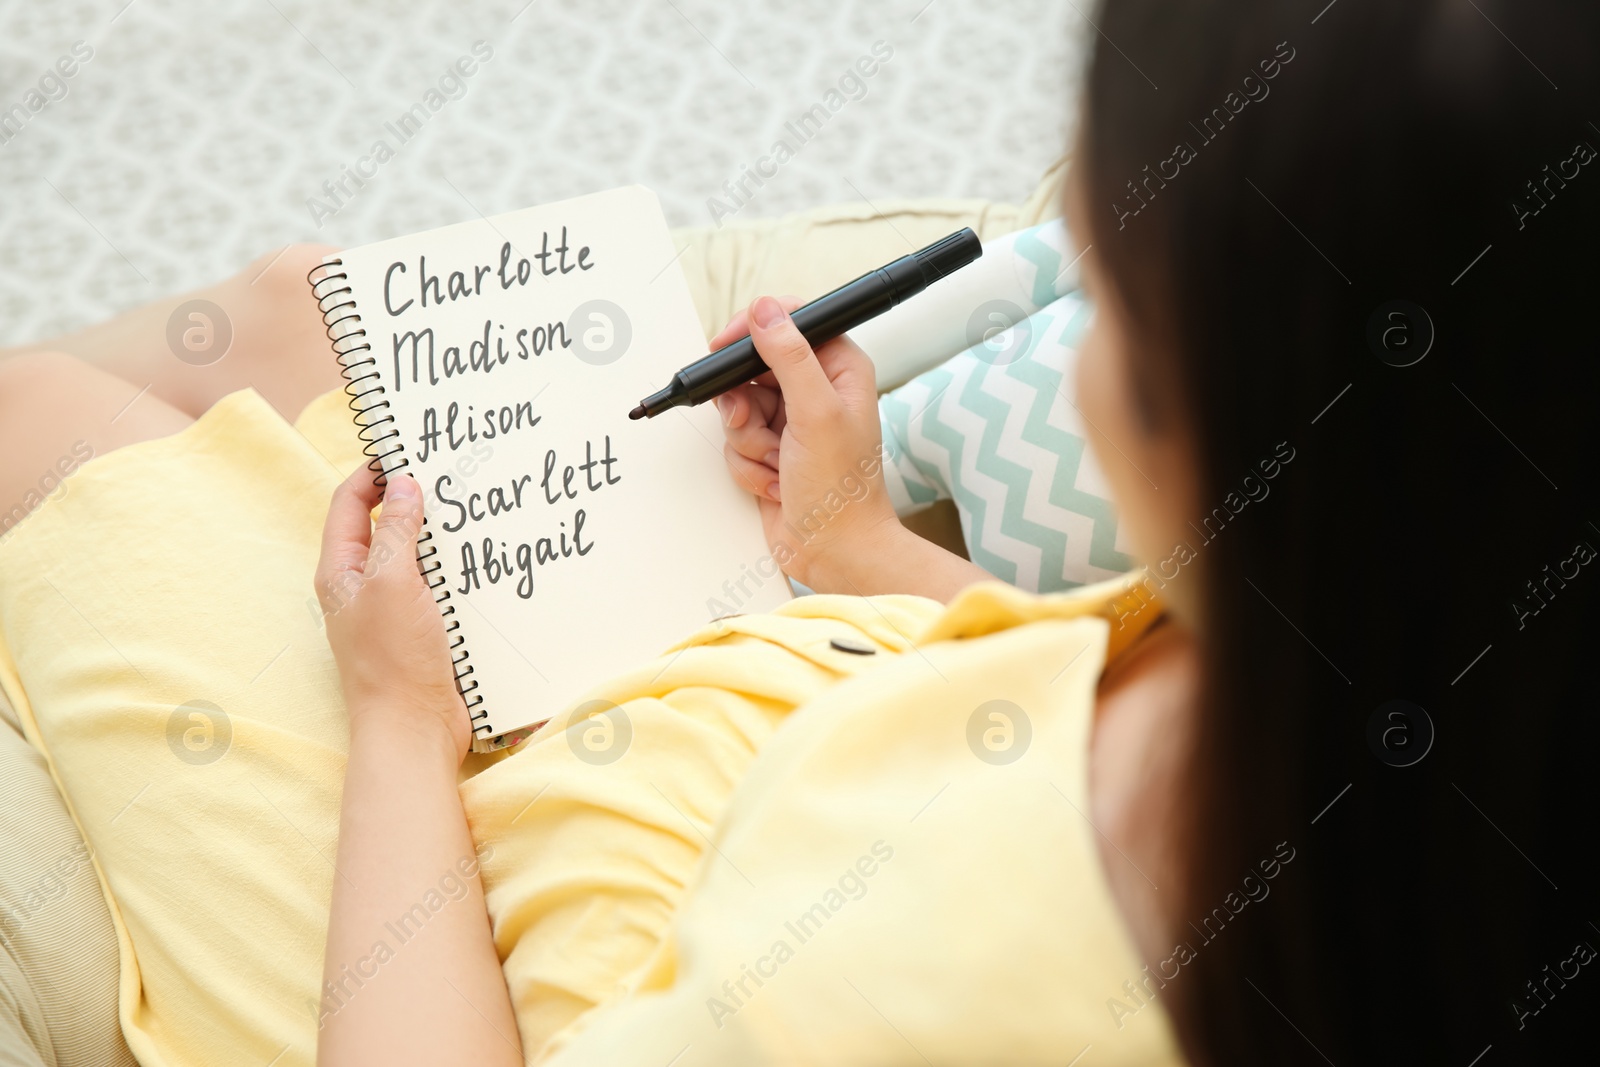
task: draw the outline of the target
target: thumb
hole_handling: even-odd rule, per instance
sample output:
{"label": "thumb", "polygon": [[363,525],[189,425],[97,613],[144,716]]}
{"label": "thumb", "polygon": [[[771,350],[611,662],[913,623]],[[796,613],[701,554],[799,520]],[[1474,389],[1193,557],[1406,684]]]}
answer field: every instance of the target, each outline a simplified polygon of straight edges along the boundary
{"label": "thumb", "polygon": [[780,303],[771,296],[762,296],[751,305],[750,316],[751,336],[756,348],[773,373],[783,395],[789,423],[804,423],[839,405],[838,396],[811,347]]}
{"label": "thumb", "polygon": [[[383,498],[381,511],[375,523],[371,546],[365,570],[365,578],[373,578],[387,564],[397,560],[414,561],[423,518],[423,505],[420,487],[410,475],[398,474],[388,479]],[[406,567],[403,573],[416,573],[415,567]]]}

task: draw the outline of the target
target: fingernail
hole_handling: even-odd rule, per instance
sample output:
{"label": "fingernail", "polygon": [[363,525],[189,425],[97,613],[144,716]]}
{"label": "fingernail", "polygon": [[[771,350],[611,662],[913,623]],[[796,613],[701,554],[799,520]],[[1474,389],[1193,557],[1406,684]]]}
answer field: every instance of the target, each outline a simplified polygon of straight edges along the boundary
{"label": "fingernail", "polygon": [[757,325],[763,328],[771,328],[784,320],[787,316],[782,306],[775,298],[768,296],[763,296],[756,301],[752,308],[752,316]]}
{"label": "fingernail", "polygon": [[419,487],[413,478],[407,475],[397,475],[389,479],[385,493],[386,499],[393,499],[397,501],[410,499],[417,495]]}
{"label": "fingernail", "polygon": [[781,501],[780,488],[779,482],[775,481],[769,485],[767,492],[770,498],[776,502]]}
{"label": "fingernail", "polygon": [[716,404],[722,419],[725,426],[731,425],[731,420],[733,405],[732,398],[724,394],[716,398]]}
{"label": "fingernail", "polygon": [[776,469],[779,462],[779,450],[772,450],[763,457],[763,463],[767,466]]}

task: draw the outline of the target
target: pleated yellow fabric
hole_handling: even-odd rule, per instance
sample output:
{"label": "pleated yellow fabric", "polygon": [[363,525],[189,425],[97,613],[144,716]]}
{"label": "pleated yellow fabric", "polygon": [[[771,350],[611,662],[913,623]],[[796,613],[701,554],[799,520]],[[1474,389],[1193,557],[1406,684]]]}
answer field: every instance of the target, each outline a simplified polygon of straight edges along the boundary
{"label": "pleated yellow fabric", "polygon": [[[1145,980],[1101,875],[1087,801],[1087,745],[1095,684],[1104,663],[1135,636],[1133,626],[1114,633],[1106,617],[1122,582],[1040,599],[996,583],[969,590],[948,608],[920,598],[808,597],[775,614],[709,627],[682,646],[682,653],[615,680],[601,695],[623,707],[634,733],[627,755],[598,772],[579,758],[572,712],[509,759],[475,776],[462,787],[476,839],[495,843],[485,874],[489,903],[525,1043],[561,1063],[1065,1063],[1092,1045],[1097,1063],[1179,1063],[1160,1007],[1134,1010],[1122,983]],[[877,649],[872,657],[835,651],[831,638]]]}
{"label": "pleated yellow fabric", "polygon": [[[1166,1021],[1155,1004],[1117,1026],[1106,1002],[1140,971],[1099,869],[1086,798],[1086,750],[1095,678],[1132,631],[1114,632],[1105,615],[1115,584],[1037,599],[998,584],[973,589],[948,608],[916,597],[804,598],[771,615],[724,619],[594,690],[627,717],[619,758],[603,764],[585,749],[585,709],[567,709],[514,754],[468,760],[461,793],[479,846],[490,914],[529,1058],[571,1063],[909,1062],[1065,1062],[1092,1044],[1096,1063],[1167,1063],[1175,1057]],[[331,489],[358,462],[341,397],[321,398],[291,427],[251,391],[227,397],[185,432],[98,457],[0,546],[0,682],[69,801],[107,890],[122,947],[122,1027],[143,1065],[311,1064],[347,733],[335,670],[310,593],[320,528]],[[834,648],[834,638],[875,650],[866,656]]]}
{"label": "pleated yellow fabric", "polygon": [[[347,408],[341,432],[324,437],[341,457],[337,467],[252,391],[229,395],[184,432],[96,457],[0,545],[0,677],[30,740],[45,755],[107,889],[121,945],[120,1013],[130,1048],[143,1064],[267,1063],[289,1048],[280,1063],[312,1063],[316,1020],[308,1006],[321,968],[347,732],[335,669],[309,587],[320,527],[332,489],[353,465]],[[330,430],[343,406],[335,395],[317,405]]]}

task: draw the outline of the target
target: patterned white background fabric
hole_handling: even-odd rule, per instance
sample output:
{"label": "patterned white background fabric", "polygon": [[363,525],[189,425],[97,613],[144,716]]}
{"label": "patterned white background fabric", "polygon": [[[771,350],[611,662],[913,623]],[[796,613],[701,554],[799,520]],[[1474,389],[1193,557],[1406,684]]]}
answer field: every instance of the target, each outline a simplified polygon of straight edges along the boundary
{"label": "patterned white background fabric", "polygon": [[[735,217],[769,216],[830,202],[908,196],[1023,197],[1066,143],[1074,118],[1069,97],[1094,32],[1072,4],[1039,0],[547,0],[476,3],[148,0],[45,3],[11,0],[0,5],[0,111],[20,103],[81,39],[94,51],[50,102],[0,143],[0,345],[30,341],[95,322],[161,295],[213,282],[294,240],[347,246],[632,182],[655,189],[672,225],[711,225],[707,201],[755,160],[880,39],[894,55]],[[494,54],[404,145],[385,129],[481,38]],[[396,153],[334,216],[317,225],[306,203],[384,136]]]}

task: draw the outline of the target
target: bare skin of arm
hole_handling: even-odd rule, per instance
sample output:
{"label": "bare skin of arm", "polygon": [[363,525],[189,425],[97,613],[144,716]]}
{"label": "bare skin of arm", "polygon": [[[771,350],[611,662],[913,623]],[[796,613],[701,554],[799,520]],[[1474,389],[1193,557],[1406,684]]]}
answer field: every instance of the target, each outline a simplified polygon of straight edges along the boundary
{"label": "bare skin of arm", "polygon": [[457,774],[470,740],[468,713],[457,692],[442,619],[414,560],[423,511],[420,488],[407,475],[391,479],[376,526],[368,521],[379,492],[363,468],[339,487],[331,504],[316,581],[350,716],[351,732],[325,964],[318,1060],[320,1064],[521,1064],[523,1060],[514,1014],[490,928],[471,839],[458,793]]}

